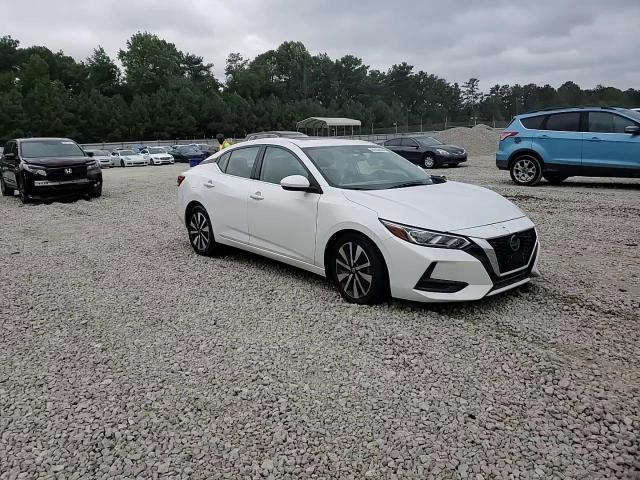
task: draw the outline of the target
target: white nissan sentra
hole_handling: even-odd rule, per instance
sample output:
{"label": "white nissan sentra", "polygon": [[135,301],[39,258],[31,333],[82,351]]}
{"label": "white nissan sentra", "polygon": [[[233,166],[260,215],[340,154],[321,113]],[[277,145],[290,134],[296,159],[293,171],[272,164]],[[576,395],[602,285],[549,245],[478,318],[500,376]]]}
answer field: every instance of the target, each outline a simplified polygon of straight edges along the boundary
{"label": "white nissan sentra", "polygon": [[469,301],[500,293],[522,285],[538,274],[536,266],[539,250],[537,232],[531,220],[510,201],[490,190],[429,175],[419,167],[383,147],[364,141],[303,138],[271,138],[240,143],[217,153],[178,177],[178,213],[186,227],[192,248],[199,255],[216,255],[222,244],[237,247],[328,277],[347,301],[360,304],[375,304],[391,297],[424,302]]}

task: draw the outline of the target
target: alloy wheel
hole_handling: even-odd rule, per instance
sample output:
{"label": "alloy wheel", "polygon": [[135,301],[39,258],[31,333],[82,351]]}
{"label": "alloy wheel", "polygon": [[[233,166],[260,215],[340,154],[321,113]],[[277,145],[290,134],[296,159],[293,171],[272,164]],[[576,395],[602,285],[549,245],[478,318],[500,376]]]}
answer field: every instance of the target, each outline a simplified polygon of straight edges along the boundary
{"label": "alloy wheel", "polygon": [[201,210],[195,210],[191,216],[189,224],[189,237],[192,244],[198,251],[203,252],[208,248],[211,240],[211,228],[208,219]]}
{"label": "alloy wheel", "polygon": [[521,157],[514,165],[513,170],[514,176],[516,180],[522,183],[527,183],[532,182],[538,173],[538,166],[533,160],[528,157]]}
{"label": "alloy wheel", "polygon": [[371,262],[366,252],[361,246],[354,242],[346,242],[339,247],[335,262],[335,271],[338,283],[342,289],[347,295],[356,300],[361,298],[368,294],[372,284],[372,277]]}
{"label": "alloy wheel", "polygon": [[424,168],[433,168],[434,166],[435,162],[433,157],[429,155],[426,155],[424,159]]}

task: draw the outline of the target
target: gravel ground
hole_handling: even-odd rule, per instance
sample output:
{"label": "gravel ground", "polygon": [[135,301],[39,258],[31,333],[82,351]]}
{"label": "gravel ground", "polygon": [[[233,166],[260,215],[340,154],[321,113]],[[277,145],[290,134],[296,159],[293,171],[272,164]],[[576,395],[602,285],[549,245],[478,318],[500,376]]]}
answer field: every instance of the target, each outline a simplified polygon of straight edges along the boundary
{"label": "gravel ground", "polygon": [[536,221],[543,246],[542,278],[513,293],[470,304],[430,306],[400,302],[374,307],[350,306],[320,277],[239,251],[214,260],[194,255],[174,212],[176,176],[183,166],[105,170],[105,192],[99,200],[24,206],[16,199],[1,198],[0,269],[0,478],[362,478],[640,478],[640,261],[640,184],[636,181],[572,180],[559,187],[520,188],[511,184],[507,174],[496,170],[490,157],[471,157],[468,166],[437,170],[449,177],[490,187],[512,199]]}

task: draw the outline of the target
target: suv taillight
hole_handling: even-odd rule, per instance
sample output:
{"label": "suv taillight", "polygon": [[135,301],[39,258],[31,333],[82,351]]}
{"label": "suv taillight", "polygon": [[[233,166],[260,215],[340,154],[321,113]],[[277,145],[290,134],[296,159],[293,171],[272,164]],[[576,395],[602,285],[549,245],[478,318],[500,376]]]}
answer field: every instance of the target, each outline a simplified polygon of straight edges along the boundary
{"label": "suv taillight", "polygon": [[518,135],[518,132],[510,131],[502,131],[504,132],[500,133],[500,141],[502,141],[510,137],[513,137]]}
{"label": "suv taillight", "polygon": [[177,178],[177,186],[179,187],[184,180],[185,178],[185,176],[181,175],[180,174]]}

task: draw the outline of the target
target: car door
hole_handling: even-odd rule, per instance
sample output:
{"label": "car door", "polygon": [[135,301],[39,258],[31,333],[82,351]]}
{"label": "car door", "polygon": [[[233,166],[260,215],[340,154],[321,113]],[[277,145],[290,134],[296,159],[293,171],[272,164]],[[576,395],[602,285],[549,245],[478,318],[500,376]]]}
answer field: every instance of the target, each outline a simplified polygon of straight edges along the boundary
{"label": "car door", "polygon": [[300,191],[286,191],[279,185],[282,179],[291,175],[301,175],[307,177],[313,186],[315,181],[298,157],[290,150],[277,146],[267,146],[262,159],[258,180],[252,183],[248,208],[250,244],[258,248],[310,264],[314,264],[316,233],[316,221],[320,194]]}
{"label": "car door", "polygon": [[583,135],[580,131],[580,111],[573,112],[565,112],[550,114],[544,122],[540,130],[536,131],[534,140],[539,146],[545,165],[545,170],[566,170],[575,171],[581,169],[582,159],[582,143]]}
{"label": "car door", "polygon": [[607,170],[611,169],[613,174],[620,169],[629,170],[640,169],[640,136],[626,133],[624,128],[638,125],[633,120],[615,113],[602,111],[589,111],[588,116],[588,127],[583,140],[583,152],[582,156],[583,168],[593,174],[607,174]]}
{"label": "car door", "polygon": [[20,162],[17,151],[17,142],[13,140],[8,142],[5,146],[2,157],[2,166],[1,164],[2,173],[5,183],[12,188],[17,187],[17,177],[18,167]]}
{"label": "car door", "polygon": [[217,166],[212,163],[211,168],[219,168],[217,175],[212,174],[203,179],[202,190],[206,209],[211,219],[215,235],[224,240],[245,244],[249,243],[247,211],[249,196],[254,183],[251,177],[258,154],[261,149],[260,145],[251,147],[239,148],[234,149],[219,159]]}
{"label": "car door", "polygon": [[402,156],[405,156],[403,149],[401,145],[401,140],[400,138],[396,138],[388,141],[384,143],[384,146],[395,153],[396,153]]}
{"label": "car door", "polygon": [[421,159],[421,155],[418,142],[411,138],[405,137],[401,139],[401,145],[405,153],[403,156],[409,160],[414,163],[418,163]]}

